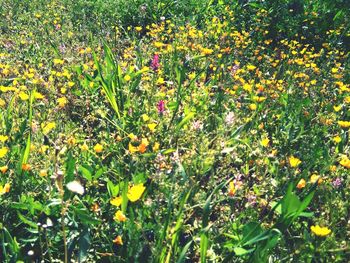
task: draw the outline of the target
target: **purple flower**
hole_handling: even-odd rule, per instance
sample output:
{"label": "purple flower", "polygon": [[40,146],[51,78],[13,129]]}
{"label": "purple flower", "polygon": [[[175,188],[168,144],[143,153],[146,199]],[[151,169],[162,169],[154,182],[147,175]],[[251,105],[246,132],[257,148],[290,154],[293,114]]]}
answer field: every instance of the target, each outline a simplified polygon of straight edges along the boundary
{"label": "purple flower", "polygon": [[165,110],[165,104],[164,100],[160,100],[157,104],[158,113],[161,114],[163,114]]}
{"label": "purple flower", "polygon": [[332,181],[332,184],[334,188],[339,188],[341,185],[343,180],[341,178],[337,177],[336,179]]}
{"label": "purple flower", "polygon": [[235,64],[234,64],[231,69],[231,75],[234,76],[235,76],[235,75],[239,68],[239,65]]}
{"label": "purple flower", "polygon": [[159,55],[157,54],[156,53],[153,57],[152,61],[151,62],[150,66],[152,69],[152,70],[156,71],[158,70],[160,66],[159,61]]}

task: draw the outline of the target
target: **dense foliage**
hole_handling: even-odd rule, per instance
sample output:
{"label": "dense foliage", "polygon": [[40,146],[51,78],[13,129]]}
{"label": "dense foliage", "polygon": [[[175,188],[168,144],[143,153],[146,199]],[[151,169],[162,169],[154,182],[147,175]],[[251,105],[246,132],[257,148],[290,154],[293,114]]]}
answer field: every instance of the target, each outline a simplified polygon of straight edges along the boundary
{"label": "dense foliage", "polygon": [[349,139],[350,117],[349,51],[350,47],[350,2],[346,0],[321,1],[301,0],[266,1],[190,0],[177,1],[47,0],[0,0],[0,262],[172,262],[346,262],[350,255],[350,189],[350,148]]}

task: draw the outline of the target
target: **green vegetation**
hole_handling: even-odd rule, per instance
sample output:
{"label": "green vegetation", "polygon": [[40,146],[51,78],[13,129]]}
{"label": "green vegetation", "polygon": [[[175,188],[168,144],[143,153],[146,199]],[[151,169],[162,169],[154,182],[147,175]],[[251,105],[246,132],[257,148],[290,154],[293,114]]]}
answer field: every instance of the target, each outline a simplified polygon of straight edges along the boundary
{"label": "green vegetation", "polygon": [[0,262],[9,262],[329,262],[345,262],[350,257],[349,192],[350,147],[349,140],[350,116],[350,72],[349,68],[350,34],[350,2],[346,0],[320,1],[303,0],[286,1],[212,1],[186,0],[182,1],[42,0],[1,0],[0,10]]}

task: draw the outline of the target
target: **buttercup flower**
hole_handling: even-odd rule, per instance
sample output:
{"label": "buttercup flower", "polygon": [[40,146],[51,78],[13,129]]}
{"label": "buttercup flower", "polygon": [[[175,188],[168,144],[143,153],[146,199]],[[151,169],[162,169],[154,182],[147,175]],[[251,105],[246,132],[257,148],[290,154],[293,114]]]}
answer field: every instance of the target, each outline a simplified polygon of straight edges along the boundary
{"label": "buttercup flower", "polygon": [[132,202],[135,202],[140,199],[142,195],[145,190],[146,189],[142,183],[133,186],[129,188],[127,195],[128,199]]}
{"label": "buttercup flower", "polygon": [[115,220],[119,222],[125,222],[127,219],[123,212],[120,210],[119,210],[115,213],[114,217],[114,221]]}
{"label": "buttercup flower", "polygon": [[314,226],[311,226],[311,230],[315,235],[323,237],[328,235],[332,232],[331,231],[329,228],[325,227],[321,227],[318,225]]}
{"label": "buttercup flower", "polygon": [[293,156],[292,155],[289,159],[289,162],[290,166],[294,168],[295,167],[299,166],[301,164],[301,160]]}
{"label": "buttercup flower", "polygon": [[97,143],[94,147],[94,151],[97,153],[101,153],[103,150],[103,146],[101,144]]}

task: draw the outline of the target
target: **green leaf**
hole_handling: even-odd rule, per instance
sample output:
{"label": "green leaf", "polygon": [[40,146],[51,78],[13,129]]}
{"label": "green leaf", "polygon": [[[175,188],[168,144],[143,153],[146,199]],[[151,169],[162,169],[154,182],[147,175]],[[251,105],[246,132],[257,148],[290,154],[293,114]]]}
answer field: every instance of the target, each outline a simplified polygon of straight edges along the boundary
{"label": "green leaf", "polygon": [[78,243],[79,248],[78,255],[78,261],[80,262],[84,262],[86,259],[88,254],[88,250],[91,244],[89,232],[87,228],[86,227],[80,235]]}
{"label": "green leaf", "polygon": [[181,252],[177,261],[177,263],[181,263],[184,262],[186,255],[187,252],[191,245],[193,241],[192,240],[188,242],[183,248]]}
{"label": "green leaf", "polygon": [[79,166],[78,170],[82,173],[83,177],[87,179],[88,181],[92,181],[92,173],[91,169],[92,170],[89,166],[85,165],[80,165],[82,166]]}
{"label": "green leaf", "polygon": [[185,125],[195,116],[195,112],[191,112],[185,116],[176,127],[176,130],[177,132]]}
{"label": "green leaf", "polygon": [[71,151],[69,151],[67,156],[66,165],[66,173],[65,180],[66,182],[70,182],[74,180],[75,162],[75,160],[72,155]]}
{"label": "green leaf", "polygon": [[107,189],[109,193],[110,197],[114,197],[118,195],[119,193],[119,183],[118,185],[114,185],[113,182],[108,179],[107,182]]}
{"label": "green leaf", "polygon": [[90,212],[84,209],[81,209],[75,208],[74,211],[76,215],[81,221],[83,224],[88,226],[91,225],[96,225],[100,224],[100,222],[99,220],[92,217],[89,213]]}
{"label": "green leaf", "polygon": [[241,256],[252,252],[253,251],[255,250],[253,249],[251,249],[247,250],[241,247],[236,247],[233,249],[235,253],[237,256]]}
{"label": "green leaf", "polygon": [[240,243],[243,244],[245,244],[253,240],[263,232],[263,231],[259,223],[257,222],[250,222],[243,226],[243,237]]}
{"label": "green leaf", "polygon": [[24,223],[34,228],[34,229],[38,229],[38,227],[36,223],[28,219],[21,214],[21,213],[17,211],[17,214],[20,220]]}

